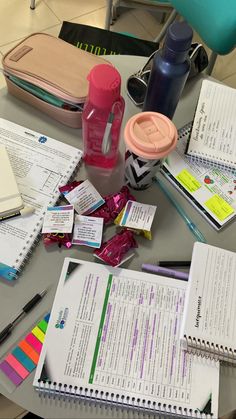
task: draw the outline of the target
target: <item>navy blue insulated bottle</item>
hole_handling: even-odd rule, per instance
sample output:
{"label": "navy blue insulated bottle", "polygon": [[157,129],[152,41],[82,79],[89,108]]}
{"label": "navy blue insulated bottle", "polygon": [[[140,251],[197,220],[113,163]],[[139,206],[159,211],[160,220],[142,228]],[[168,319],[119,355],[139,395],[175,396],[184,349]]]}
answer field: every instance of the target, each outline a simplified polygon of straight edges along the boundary
{"label": "navy blue insulated bottle", "polygon": [[188,53],[192,42],[193,32],[190,26],[184,22],[175,22],[169,26],[163,48],[157,51],[154,57],[150,76],[146,93],[144,104],[143,111],[153,111],[161,113],[172,119],[186,81],[190,70],[190,61]]}

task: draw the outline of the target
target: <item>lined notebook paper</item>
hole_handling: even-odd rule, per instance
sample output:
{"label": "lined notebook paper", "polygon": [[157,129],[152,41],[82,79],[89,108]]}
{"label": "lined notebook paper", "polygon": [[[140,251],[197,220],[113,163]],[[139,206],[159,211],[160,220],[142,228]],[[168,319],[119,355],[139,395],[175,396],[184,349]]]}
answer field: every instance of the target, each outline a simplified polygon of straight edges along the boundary
{"label": "lined notebook paper", "polygon": [[199,412],[206,404],[212,393],[212,417],[217,418],[218,404],[219,362],[194,357],[181,349],[179,334],[185,298],[186,282],[137,271],[121,269],[75,259],[66,258],[55,297],[45,341],[35,375],[34,386],[46,395],[54,393],[64,398],[77,397],[85,400],[106,403],[125,408],[142,409],[155,413],[164,412],[174,418],[181,416],[202,417]]}
{"label": "lined notebook paper", "polygon": [[236,253],[206,244],[196,242],[194,246],[190,271],[183,320],[180,334],[185,347],[194,352],[201,351],[203,355],[215,357],[225,361],[236,362]]}
{"label": "lined notebook paper", "polygon": [[199,98],[197,106],[192,130],[188,146],[187,153],[190,157],[206,164],[212,165],[236,172],[236,121],[235,117],[236,111],[236,89],[208,80],[203,80]]}

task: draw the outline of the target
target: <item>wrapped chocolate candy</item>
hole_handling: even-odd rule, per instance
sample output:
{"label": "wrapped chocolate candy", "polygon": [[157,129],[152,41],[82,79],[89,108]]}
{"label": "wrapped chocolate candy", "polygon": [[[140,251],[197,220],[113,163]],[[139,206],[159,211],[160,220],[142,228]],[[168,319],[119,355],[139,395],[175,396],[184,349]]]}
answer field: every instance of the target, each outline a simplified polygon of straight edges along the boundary
{"label": "wrapped chocolate candy", "polygon": [[[142,229],[125,227],[129,230],[133,232],[138,235],[140,235],[149,240],[152,240],[152,235],[151,231],[146,230]],[[125,208],[122,209],[122,210],[115,219],[113,224],[120,225],[124,212]]]}
{"label": "wrapped chocolate candy", "polygon": [[123,186],[119,192],[114,194],[103,197],[105,201],[105,203],[100,207],[92,213],[92,216],[97,217],[104,218],[104,224],[108,224],[113,222],[114,220],[120,212],[125,206],[128,201],[131,200],[135,201],[136,200],[131,194],[127,186]]}
{"label": "wrapped chocolate candy", "polygon": [[70,248],[72,245],[72,233],[47,233],[43,234],[43,242],[45,246],[46,247],[50,246],[54,244],[58,244],[58,247],[65,246],[66,248]]}
{"label": "wrapped chocolate candy", "polygon": [[94,251],[94,256],[97,257],[113,267],[118,266],[126,260],[127,252],[133,249],[139,247],[134,237],[134,233],[128,230],[124,229],[116,234],[110,239],[106,242],[104,242],[100,248]]}
{"label": "wrapped chocolate candy", "polygon": [[82,183],[83,183],[83,179],[82,181],[74,181],[70,183],[69,183],[66,185],[59,187],[59,189],[60,193],[64,195],[65,196],[67,196],[65,195],[74,189],[74,188],[78,186]]}

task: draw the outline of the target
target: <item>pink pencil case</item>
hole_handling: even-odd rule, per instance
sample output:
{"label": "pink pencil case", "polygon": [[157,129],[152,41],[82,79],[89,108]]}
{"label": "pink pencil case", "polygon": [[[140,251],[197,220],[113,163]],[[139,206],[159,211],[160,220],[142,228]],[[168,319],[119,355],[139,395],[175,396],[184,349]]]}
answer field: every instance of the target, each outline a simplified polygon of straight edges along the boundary
{"label": "pink pencil case", "polygon": [[88,91],[88,85],[87,76],[92,68],[96,65],[102,63],[108,63],[104,59],[77,48],[74,46],[60,39],[44,33],[35,33],[26,38],[5,54],[2,61],[5,78],[9,92],[18,98],[37,108],[58,121],[73,128],[81,128],[81,116],[82,110]]}

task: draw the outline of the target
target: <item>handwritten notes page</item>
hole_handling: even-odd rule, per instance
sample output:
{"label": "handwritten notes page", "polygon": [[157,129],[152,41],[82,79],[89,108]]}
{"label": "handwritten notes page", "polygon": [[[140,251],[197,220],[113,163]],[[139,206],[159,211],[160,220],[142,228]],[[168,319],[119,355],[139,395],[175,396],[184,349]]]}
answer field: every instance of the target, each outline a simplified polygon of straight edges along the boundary
{"label": "handwritten notes page", "polygon": [[213,349],[217,351],[217,345],[222,346],[236,350],[236,253],[202,243],[195,243],[193,253],[188,288],[186,298],[186,305],[184,309],[184,316],[181,331],[181,336],[186,335],[192,337],[192,341],[196,339],[213,344]]}
{"label": "handwritten notes page", "polygon": [[217,164],[236,169],[236,121],[235,117],[236,111],[236,89],[208,80],[203,80],[201,90],[195,115],[192,131],[189,142],[187,154],[191,156]]}
{"label": "handwritten notes page", "polygon": [[[162,410],[163,404],[177,406],[175,412],[181,409],[201,409],[210,394],[213,394],[212,410],[217,418],[219,364],[196,358],[181,349],[179,336],[185,297],[186,282],[134,271],[107,267],[103,265],[72,259],[66,259],[64,264],[51,315],[49,329],[33,385],[38,386],[38,379],[86,388],[90,391],[98,391],[98,399],[102,393],[108,401],[111,394],[118,395],[117,403],[123,396],[122,403],[141,406],[137,400],[146,400],[146,407],[151,408],[155,405],[157,410]],[[59,318],[63,320],[63,329],[55,327]],[[55,357],[55,347],[57,352]]]}

